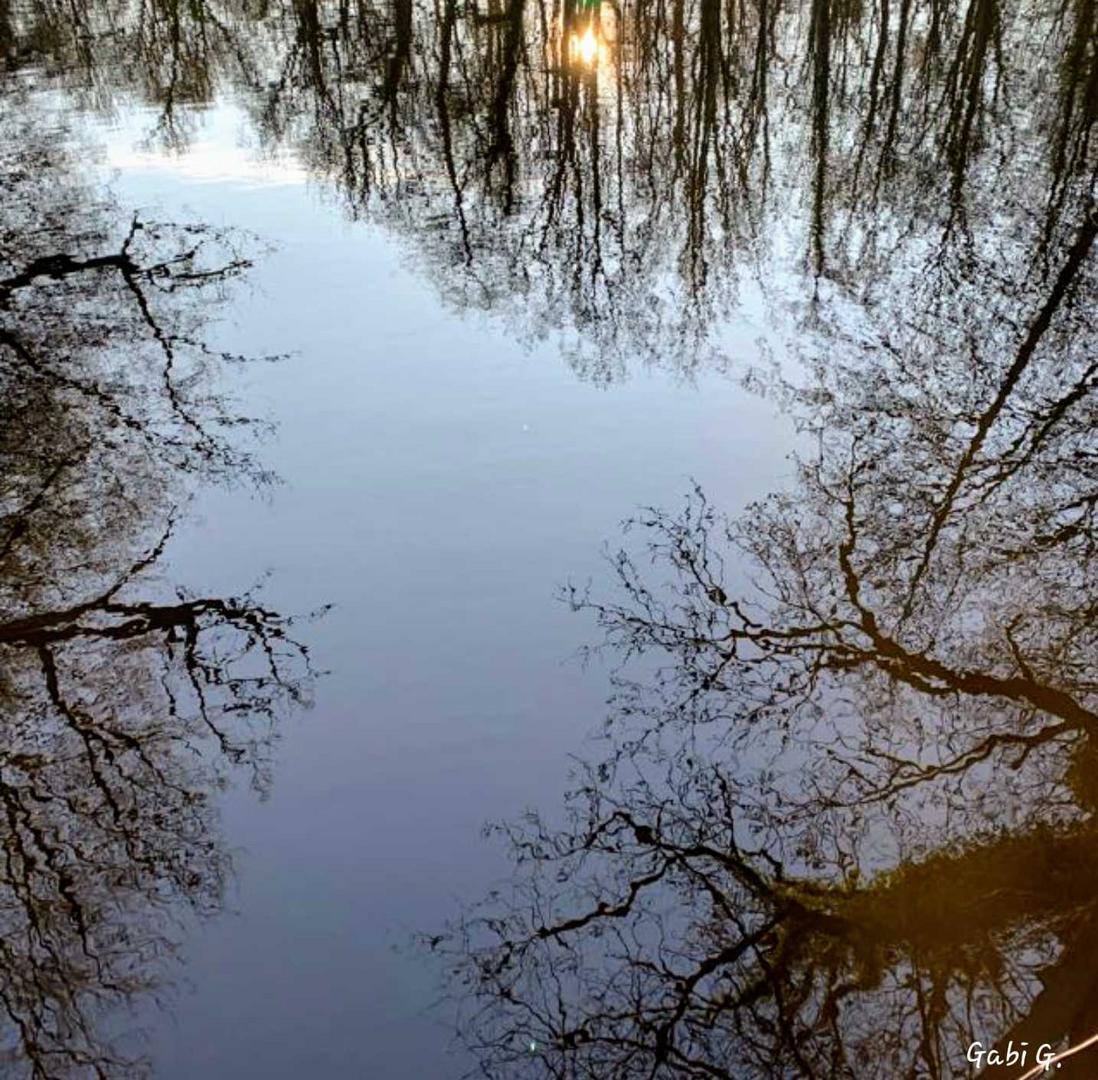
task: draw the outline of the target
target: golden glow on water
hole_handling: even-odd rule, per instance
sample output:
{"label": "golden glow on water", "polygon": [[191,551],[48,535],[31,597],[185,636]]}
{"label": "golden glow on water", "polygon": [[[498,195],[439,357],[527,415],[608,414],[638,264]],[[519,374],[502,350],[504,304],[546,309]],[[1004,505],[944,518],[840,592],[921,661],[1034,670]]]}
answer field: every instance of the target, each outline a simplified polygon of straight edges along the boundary
{"label": "golden glow on water", "polygon": [[596,72],[611,65],[615,37],[612,33],[608,38],[599,19],[594,18],[566,32],[568,62],[574,67],[581,68]]}
{"label": "golden glow on water", "polygon": [[573,35],[573,56],[587,66],[593,66],[599,58],[599,43],[593,27],[589,25],[583,35]]}
{"label": "golden glow on water", "polygon": [[555,32],[547,45],[547,60],[551,65],[558,64],[577,73],[583,72],[596,77],[609,72],[616,66],[619,50],[619,14],[615,7],[600,0],[584,1],[581,11],[568,18],[558,14],[554,24]]}

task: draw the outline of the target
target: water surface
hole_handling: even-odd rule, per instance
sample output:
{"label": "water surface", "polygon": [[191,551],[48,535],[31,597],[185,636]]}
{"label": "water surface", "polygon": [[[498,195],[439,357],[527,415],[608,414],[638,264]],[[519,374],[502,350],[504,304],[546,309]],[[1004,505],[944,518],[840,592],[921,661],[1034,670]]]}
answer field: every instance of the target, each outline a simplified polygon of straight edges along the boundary
{"label": "water surface", "polygon": [[[30,0],[2,10],[3,233],[0,239],[2,749],[4,1070],[14,1076],[684,1076],[964,1076],[978,1068],[969,1047],[1030,1046],[996,1073],[1014,1075],[1098,1031],[1094,862],[1095,595],[1094,280],[1098,6],[1077,0],[1049,9],[1018,0],[617,4],[90,4],[72,10]],[[1086,1052],[1063,1060],[1058,1076],[1086,1075]]]}

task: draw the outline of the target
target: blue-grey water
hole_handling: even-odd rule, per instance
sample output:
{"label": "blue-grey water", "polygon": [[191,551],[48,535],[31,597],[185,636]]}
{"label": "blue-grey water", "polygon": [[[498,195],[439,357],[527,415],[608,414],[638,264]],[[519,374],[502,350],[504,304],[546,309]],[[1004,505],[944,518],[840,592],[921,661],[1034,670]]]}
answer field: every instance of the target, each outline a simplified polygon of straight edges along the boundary
{"label": "blue-grey water", "polygon": [[1094,738],[1098,732],[1094,242],[1098,233],[1098,5],[1069,0],[1048,10],[1027,0],[630,4],[198,3],[15,0],[0,6],[0,839],[0,1073],[17,1077],[697,1078],[1024,1076],[1036,1064],[1082,1078],[1098,1017]]}

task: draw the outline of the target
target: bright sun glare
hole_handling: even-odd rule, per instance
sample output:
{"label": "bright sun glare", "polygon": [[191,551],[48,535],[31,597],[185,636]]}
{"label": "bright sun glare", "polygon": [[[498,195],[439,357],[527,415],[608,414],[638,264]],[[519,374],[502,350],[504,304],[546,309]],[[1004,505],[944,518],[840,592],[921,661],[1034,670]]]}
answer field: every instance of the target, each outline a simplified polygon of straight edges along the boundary
{"label": "bright sun glare", "polygon": [[593,28],[589,26],[583,35],[576,40],[576,54],[582,62],[589,65],[596,60],[598,53],[598,43]]}

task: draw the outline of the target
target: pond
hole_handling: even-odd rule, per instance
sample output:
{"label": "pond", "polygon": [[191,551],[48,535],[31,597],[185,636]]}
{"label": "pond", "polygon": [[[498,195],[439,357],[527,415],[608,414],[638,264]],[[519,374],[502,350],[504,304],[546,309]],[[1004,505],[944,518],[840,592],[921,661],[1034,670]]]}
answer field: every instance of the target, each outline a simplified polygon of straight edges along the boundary
{"label": "pond", "polygon": [[16,1077],[908,1077],[1093,1075],[1098,1035],[1098,635],[1098,4],[1091,0],[660,0],[645,6],[607,0],[0,0],[0,1073]]}

